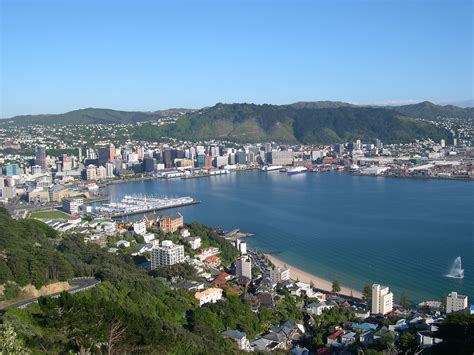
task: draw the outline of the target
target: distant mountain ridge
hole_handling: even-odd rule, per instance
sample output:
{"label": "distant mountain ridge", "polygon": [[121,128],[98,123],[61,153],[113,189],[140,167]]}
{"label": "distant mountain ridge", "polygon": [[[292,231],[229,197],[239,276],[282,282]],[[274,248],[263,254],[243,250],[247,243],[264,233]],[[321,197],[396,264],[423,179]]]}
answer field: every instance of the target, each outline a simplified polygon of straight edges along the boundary
{"label": "distant mountain ridge", "polygon": [[[146,124],[136,128],[133,134],[135,139],[152,140],[162,137],[169,137],[194,141],[216,139],[228,140],[238,142],[251,142],[274,141],[283,143],[323,144],[342,143],[358,139],[366,141],[374,141],[377,137],[387,143],[408,142],[425,138],[450,140],[450,134],[447,130],[439,128],[431,123],[413,119],[405,116],[396,111],[384,108],[340,106],[333,108],[295,108],[291,105],[278,106],[274,105],[238,104],[220,104],[190,113],[178,119],[176,123],[159,126]],[[309,105],[305,103],[305,107],[317,107],[321,104]]]}
{"label": "distant mountain ridge", "polygon": [[158,119],[164,117],[181,112],[186,113],[193,110],[187,109],[171,109],[152,112],[130,111],[119,111],[110,109],[90,108],[86,108],[59,114],[27,115],[17,116],[0,121],[0,123],[11,123],[23,125],[76,125],[99,124],[120,124],[133,123]]}
{"label": "distant mountain ridge", "polygon": [[458,118],[474,120],[474,108],[470,107],[462,108],[457,106],[451,105],[437,105],[429,101],[425,101],[420,103],[398,106],[394,106],[393,109],[407,116],[417,118],[421,118],[431,120],[435,120],[441,118]]}
{"label": "distant mountain ridge", "polygon": [[[103,124],[110,124],[114,123],[119,124],[140,122],[153,120],[182,112],[188,114],[197,111],[193,109],[177,108],[152,112],[132,111],[121,111],[109,109],[91,108],[86,108],[59,114],[25,115],[0,120],[0,124],[6,124],[10,123],[24,125],[30,125],[34,124],[45,125],[70,125]],[[266,105],[268,106],[285,107],[295,109],[336,109],[344,107],[361,108],[384,108],[388,110],[394,111],[409,117],[431,120],[437,120],[441,118],[454,117],[466,119],[474,119],[474,108],[471,107],[463,108],[451,105],[437,105],[427,101],[415,104],[395,106],[385,106],[357,105],[345,102],[337,101],[303,101],[285,105]],[[205,112],[209,107],[196,110],[199,112]]]}

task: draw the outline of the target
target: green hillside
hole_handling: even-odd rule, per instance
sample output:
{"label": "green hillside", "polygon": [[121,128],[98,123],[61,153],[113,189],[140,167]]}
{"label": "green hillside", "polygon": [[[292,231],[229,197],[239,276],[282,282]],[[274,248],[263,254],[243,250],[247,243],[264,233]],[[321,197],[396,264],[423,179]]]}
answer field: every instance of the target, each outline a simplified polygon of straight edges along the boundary
{"label": "green hillside", "polygon": [[274,141],[284,143],[325,144],[346,142],[357,139],[369,140],[382,139],[385,143],[398,142],[410,142],[416,139],[429,138],[436,140],[449,138],[449,132],[438,128],[429,123],[408,118],[394,111],[381,108],[359,107],[315,108],[295,108],[291,106],[261,105],[249,104],[218,104],[213,107],[193,112],[179,119],[176,124],[157,126],[145,124],[134,131],[135,139],[155,140],[161,137],[171,137],[186,140],[224,139],[239,142],[251,142]]}
{"label": "green hillside", "polygon": [[[1,287],[13,281],[21,285],[33,282],[39,286],[53,279],[63,279],[75,276],[94,276],[102,281],[96,288],[71,295],[65,292],[58,298],[41,297],[38,302],[25,309],[7,308],[5,314],[0,314],[0,340],[6,327],[15,332],[17,340],[33,353],[130,353],[155,353],[194,354],[206,352],[219,354],[237,352],[232,342],[223,338],[220,333],[228,327],[239,327],[253,336],[262,330],[259,317],[251,311],[250,305],[230,293],[225,303],[199,308],[192,293],[184,290],[174,291],[161,281],[136,266],[129,255],[111,254],[95,245],[85,245],[82,235],[65,235],[59,241],[55,232],[41,222],[31,220],[13,221],[5,210],[0,209],[0,267]],[[214,232],[202,225],[194,224],[189,227],[191,232],[217,239]],[[220,237],[219,242],[224,243],[236,253],[235,249]],[[281,320],[275,315],[276,324]],[[35,279],[42,274],[44,279]],[[0,342],[0,352],[4,350]],[[14,353],[27,353],[19,350]]]}
{"label": "green hillside", "polygon": [[460,118],[465,119],[474,120],[474,108],[463,108],[451,105],[447,105],[443,106],[434,104],[428,101],[425,101],[420,103],[393,107],[394,110],[408,116],[417,118],[421,118],[429,120],[435,120],[445,118]]}
{"label": "green hillside", "polygon": [[30,115],[18,116],[6,119],[1,123],[11,123],[21,125],[31,125],[35,124],[44,125],[76,125],[99,124],[110,124],[114,123],[118,124],[139,122],[156,119],[174,114],[180,112],[189,112],[189,110],[183,109],[174,109],[152,112],[138,112],[118,111],[109,109],[87,108],[60,114]]}
{"label": "green hillside", "polygon": [[[63,255],[56,250],[51,243],[57,236],[56,232],[45,224],[35,220],[23,220],[17,221],[10,218],[6,210],[0,208],[0,285],[5,284],[10,281],[14,281],[17,286],[23,286],[31,284],[38,288],[53,281],[64,281],[73,276],[73,271],[71,266],[66,260]],[[9,296],[12,298],[16,296],[18,289],[16,288],[11,290]]]}

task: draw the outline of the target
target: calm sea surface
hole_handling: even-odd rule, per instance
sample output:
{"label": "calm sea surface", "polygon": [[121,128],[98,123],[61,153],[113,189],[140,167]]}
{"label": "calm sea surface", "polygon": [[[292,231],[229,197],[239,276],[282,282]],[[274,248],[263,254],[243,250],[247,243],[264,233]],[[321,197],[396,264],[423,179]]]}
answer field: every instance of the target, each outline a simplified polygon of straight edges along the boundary
{"label": "calm sea surface", "polygon": [[[302,269],[328,279],[338,278],[345,286],[361,289],[367,283],[377,282],[392,287],[397,302],[405,289],[411,301],[438,300],[453,289],[474,299],[474,182],[360,177],[338,172],[318,174],[312,173],[289,176],[279,172],[265,173],[254,171],[233,173],[225,176],[191,179],[150,180],[113,185],[108,188],[114,201],[125,194],[140,194],[176,196],[190,196],[201,201],[199,205],[180,208],[187,222],[195,220],[213,226],[219,226],[229,230],[237,228],[256,235],[247,239],[250,246],[262,251],[275,253],[277,257]],[[445,278],[456,256],[461,256],[465,275],[464,280]]]}

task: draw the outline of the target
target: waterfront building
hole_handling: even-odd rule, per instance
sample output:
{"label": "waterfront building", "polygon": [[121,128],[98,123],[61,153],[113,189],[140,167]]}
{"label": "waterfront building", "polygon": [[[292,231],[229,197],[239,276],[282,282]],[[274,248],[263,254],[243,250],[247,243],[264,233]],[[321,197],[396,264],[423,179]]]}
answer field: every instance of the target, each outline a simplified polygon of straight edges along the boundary
{"label": "waterfront building", "polygon": [[446,313],[450,314],[449,313],[461,311],[467,309],[468,305],[468,296],[465,295],[461,295],[454,291],[449,294],[448,294],[446,302]]}
{"label": "waterfront building", "polygon": [[105,165],[106,173],[106,177],[109,178],[114,177],[114,170],[115,168],[114,163],[108,162]]}
{"label": "waterfront building", "polygon": [[147,157],[143,159],[143,171],[146,173],[150,173],[155,171],[155,159],[151,157]]}
{"label": "waterfront building", "polygon": [[171,149],[167,148],[163,150],[163,162],[165,166],[165,168],[171,168],[172,166],[172,160],[171,153]]}
{"label": "waterfront building", "polygon": [[196,292],[195,295],[196,301],[197,299],[199,303],[199,307],[207,303],[214,303],[222,299],[223,290],[219,288],[210,288],[200,292]]}
{"label": "waterfront building", "polygon": [[208,170],[212,168],[212,157],[210,155],[206,155],[205,158],[205,166],[204,164],[205,169],[209,169]]}
{"label": "waterfront building", "polygon": [[74,215],[78,214],[81,206],[83,206],[84,202],[83,198],[66,198],[62,199],[62,208],[68,213]]}
{"label": "waterfront building", "polygon": [[97,180],[97,171],[96,166],[92,165],[89,165],[86,169],[86,179],[89,180]]}
{"label": "waterfront building", "polygon": [[236,163],[243,165],[245,165],[247,162],[247,155],[245,151],[239,150],[241,151],[237,151],[235,155],[235,159]]}
{"label": "waterfront building", "polygon": [[388,286],[382,286],[378,284],[372,284],[372,305],[371,310],[373,314],[380,314],[385,315],[393,310],[393,294],[390,290]]}
{"label": "waterfront building", "polygon": [[107,177],[107,172],[105,167],[103,166],[99,166],[96,170],[96,178],[99,180],[105,180]]}
{"label": "waterfront building", "polygon": [[268,164],[275,165],[289,165],[293,164],[294,156],[293,152],[291,151],[272,151],[266,153],[266,159],[265,159]]}
{"label": "waterfront building", "polygon": [[244,276],[251,280],[252,279],[251,264],[251,259],[247,257],[245,257],[236,261],[236,275],[237,277]]}
{"label": "waterfront building", "polygon": [[205,165],[205,160],[206,156],[203,154],[198,154],[197,157],[197,167],[203,168]]}
{"label": "waterfront building", "polygon": [[172,216],[166,216],[161,218],[159,222],[160,228],[163,232],[168,233],[173,233],[178,230],[178,229],[184,225],[184,219],[180,212]]}
{"label": "waterfront building", "polygon": [[42,171],[44,171],[47,169],[46,154],[46,147],[43,145],[38,145],[36,146],[35,163],[36,165],[40,166]]}
{"label": "waterfront building", "polygon": [[226,156],[217,156],[213,159],[213,163],[214,167],[218,168],[222,168],[228,164],[228,157]]}
{"label": "waterfront building", "polygon": [[164,266],[172,265],[180,263],[184,261],[184,245],[175,245],[172,241],[168,240],[164,240],[160,246],[153,248],[151,255],[151,269],[156,269],[157,267]]}

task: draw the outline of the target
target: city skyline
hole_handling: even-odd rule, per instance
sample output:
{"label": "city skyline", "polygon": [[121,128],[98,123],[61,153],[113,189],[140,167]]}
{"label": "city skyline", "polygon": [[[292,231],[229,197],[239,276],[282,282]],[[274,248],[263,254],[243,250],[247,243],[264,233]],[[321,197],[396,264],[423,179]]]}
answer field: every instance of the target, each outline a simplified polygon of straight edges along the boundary
{"label": "city skyline", "polygon": [[467,1],[444,1],[430,2],[420,1],[399,3],[339,2],[338,6],[324,2],[274,3],[271,8],[267,2],[221,4],[210,1],[198,4],[187,2],[139,2],[139,7],[129,2],[56,2],[2,1],[2,87],[0,116],[4,118],[22,114],[60,113],[87,107],[99,107],[130,111],[151,111],[173,107],[198,108],[221,102],[241,102],[286,104],[297,101],[337,100],[360,104],[402,104],[427,100],[439,103],[455,103],[472,100],[472,3]]}

